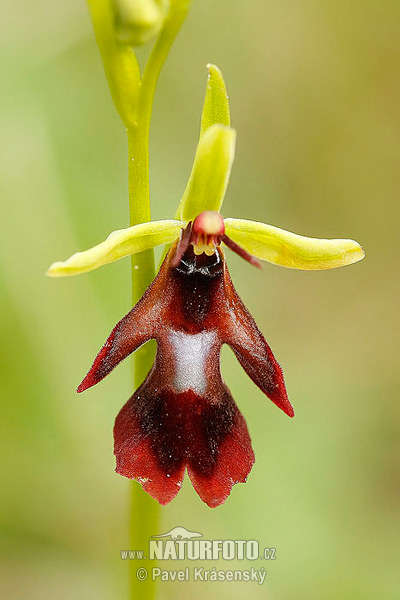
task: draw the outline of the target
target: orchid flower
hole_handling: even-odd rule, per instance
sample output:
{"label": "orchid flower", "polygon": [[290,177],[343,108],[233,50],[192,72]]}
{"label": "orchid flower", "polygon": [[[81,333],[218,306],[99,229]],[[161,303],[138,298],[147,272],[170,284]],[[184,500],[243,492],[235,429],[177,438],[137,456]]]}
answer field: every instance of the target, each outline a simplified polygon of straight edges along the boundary
{"label": "orchid flower", "polygon": [[222,344],[228,344],[251,379],[270,399],[290,417],[295,415],[288,398],[281,369],[265,339],[235,290],[228,271],[222,243],[257,267],[260,260],[291,268],[311,270],[335,268],[355,263],[365,256],[359,243],[349,239],[320,239],[305,237],[259,222],[233,218],[222,219],[220,213],[234,158],[236,135],[230,124],[229,104],[222,75],[215,66],[209,64],[209,77],[202,116],[200,137],[191,174],[174,219],[153,221],[112,232],[105,241],[84,252],[78,252],[65,261],[52,264],[47,274],[56,277],[84,273],[138,252],[163,244],[171,245],[156,278],[133,309],[116,325],[78,389],[82,392],[100,381],[121,361],[150,339],[158,341],[155,362],[146,379],[117,416],[114,431],[117,472],[129,478],[137,479],[148,493],[163,505],[173,499],[180,489],[186,469],[200,498],[212,507],[224,502],[235,483],[246,481],[254,462],[254,455],[246,424],[221,376],[220,355]]}

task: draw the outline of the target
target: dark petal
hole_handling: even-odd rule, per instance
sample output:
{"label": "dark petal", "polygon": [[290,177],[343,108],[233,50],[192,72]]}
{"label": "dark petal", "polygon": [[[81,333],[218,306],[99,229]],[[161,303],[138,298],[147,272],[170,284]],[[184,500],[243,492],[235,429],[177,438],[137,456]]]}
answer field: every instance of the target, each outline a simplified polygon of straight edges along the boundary
{"label": "dark petal", "polygon": [[245,481],[255,460],[246,425],[227,389],[223,386],[220,399],[213,399],[199,396],[192,391],[177,393],[170,390],[153,390],[146,381],[118,415],[114,428],[115,452],[117,459],[117,472],[127,477],[138,479],[145,490],[162,504],[169,502],[177,493],[181,487],[185,467],[187,467],[195,488],[203,500],[210,506],[216,506],[225,501],[234,483]]}
{"label": "dark petal", "polygon": [[226,235],[221,236],[221,241],[225,243],[231,250],[240,256],[246,261],[260,269],[261,269],[261,264],[255,257],[250,254],[230,238]]}
{"label": "dark petal", "polygon": [[273,354],[271,349],[256,324],[253,318],[241,300],[234,287],[227,268],[225,264],[224,283],[229,306],[228,311],[220,325],[223,342],[228,344],[233,350],[243,368],[256,385],[280,408],[290,417],[294,417],[294,411],[287,394],[282,369]]}
{"label": "dark petal", "polygon": [[189,246],[192,232],[192,223],[191,221],[187,224],[186,228],[181,230],[181,236],[173,256],[171,259],[170,264],[171,268],[175,268],[180,264],[182,257],[187,250]]}

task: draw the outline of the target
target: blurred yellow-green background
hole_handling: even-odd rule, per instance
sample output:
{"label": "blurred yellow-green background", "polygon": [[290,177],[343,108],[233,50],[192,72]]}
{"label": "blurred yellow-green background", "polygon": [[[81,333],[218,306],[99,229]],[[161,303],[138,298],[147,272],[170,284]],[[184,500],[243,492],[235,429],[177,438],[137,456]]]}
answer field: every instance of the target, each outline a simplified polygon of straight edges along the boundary
{"label": "blurred yellow-green background", "polygon": [[[262,220],[308,236],[356,238],[366,249],[367,258],[359,264],[329,272],[297,272],[267,265],[261,273],[230,254],[229,263],[235,284],[283,366],[296,418],[290,421],[246,377],[230,351],[223,353],[223,373],[248,423],[257,459],[247,485],[237,485],[225,505],[213,511],[202,504],[188,481],[176,499],[164,509],[160,534],[178,524],[214,539],[258,539],[261,545],[276,547],[277,560],[268,564],[266,583],[163,583],[159,590],[161,599],[211,596],[276,600],[397,600],[400,596],[399,569],[399,314],[400,118],[400,3],[396,0],[249,0],[196,0],[159,81],[151,133],[151,174],[153,218],[171,217],[184,188],[195,150],[206,77],[206,62],[215,62],[223,71],[231,98],[233,124],[238,132],[237,155],[223,214]],[[127,546],[128,482],[114,473],[112,430],[114,417],[133,391],[128,360],[99,386],[78,397],[74,390],[115,322],[130,309],[129,259],[76,279],[50,280],[43,275],[49,263],[102,240],[110,230],[128,225],[125,135],[109,96],[84,1],[3,0],[0,25],[1,69],[0,119],[1,443],[1,597],[11,600],[78,599],[112,600],[127,597],[127,565],[118,552]]]}

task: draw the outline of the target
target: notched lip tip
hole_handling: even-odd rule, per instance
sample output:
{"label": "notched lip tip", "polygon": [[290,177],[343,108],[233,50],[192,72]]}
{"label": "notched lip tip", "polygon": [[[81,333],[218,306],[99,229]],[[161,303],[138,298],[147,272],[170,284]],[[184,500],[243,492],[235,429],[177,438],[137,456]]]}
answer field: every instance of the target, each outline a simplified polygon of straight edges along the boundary
{"label": "notched lip tip", "polygon": [[229,497],[230,493],[225,497],[207,501],[200,498],[209,508],[215,509],[223,505]]}

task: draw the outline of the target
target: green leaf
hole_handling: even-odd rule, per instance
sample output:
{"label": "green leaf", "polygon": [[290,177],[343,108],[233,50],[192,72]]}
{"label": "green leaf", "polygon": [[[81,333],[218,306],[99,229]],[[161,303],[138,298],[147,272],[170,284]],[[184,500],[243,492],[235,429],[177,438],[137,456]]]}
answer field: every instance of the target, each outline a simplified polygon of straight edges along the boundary
{"label": "green leaf", "polygon": [[204,135],[205,131],[214,124],[218,124],[230,127],[230,113],[229,100],[224,80],[221,72],[218,67],[212,64],[207,64],[208,74],[207,85],[203,109],[201,121],[201,127],[200,138]]}
{"label": "green leaf", "polygon": [[205,210],[220,211],[228,184],[235,153],[236,133],[233,129],[220,125],[214,124],[205,131],[198,144],[191,174],[185,191],[175,217],[188,222]]}
{"label": "green leaf", "polygon": [[291,268],[307,270],[322,270],[345,266],[362,260],[365,254],[362,248],[356,241],[349,239],[323,239],[304,237],[263,223],[238,219],[225,219],[225,227],[226,235],[236,242],[252,255],[260,259],[279,265]]}
{"label": "green leaf", "polygon": [[88,272],[119,259],[154,247],[158,245],[174,241],[179,235],[180,230],[183,225],[180,221],[172,220],[161,220],[135,225],[128,228],[115,231],[110,234],[105,241],[85,251],[76,253],[63,262],[56,262],[51,265],[47,273],[49,276],[56,277],[68,276]]}

